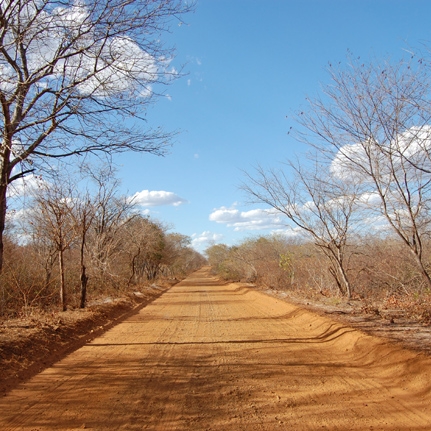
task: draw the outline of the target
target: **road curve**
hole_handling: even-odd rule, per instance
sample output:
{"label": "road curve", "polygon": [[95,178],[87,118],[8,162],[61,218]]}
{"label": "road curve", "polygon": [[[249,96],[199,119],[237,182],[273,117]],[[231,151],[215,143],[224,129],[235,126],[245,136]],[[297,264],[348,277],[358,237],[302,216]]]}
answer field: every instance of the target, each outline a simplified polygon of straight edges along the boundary
{"label": "road curve", "polygon": [[209,275],[208,268],[203,268],[172,288],[147,307],[0,399],[0,429],[37,431],[54,430],[155,430],[159,431],[198,430],[370,430],[399,431],[431,429],[431,358],[401,348],[287,303],[265,295],[238,283],[224,284]]}

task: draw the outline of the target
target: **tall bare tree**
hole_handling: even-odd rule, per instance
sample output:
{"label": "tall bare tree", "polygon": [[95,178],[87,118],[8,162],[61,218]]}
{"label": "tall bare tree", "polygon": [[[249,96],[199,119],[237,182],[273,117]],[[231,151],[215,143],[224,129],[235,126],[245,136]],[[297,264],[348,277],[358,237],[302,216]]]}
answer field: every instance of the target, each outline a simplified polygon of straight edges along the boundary
{"label": "tall bare tree", "polygon": [[122,238],[121,231],[127,223],[133,220],[136,215],[133,211],[134,207],[134,203],[130,198],[119,194],[119,180],[115,177],[115,173],[112,167],[108,165],[96,170],[87,172],[96,187],[96,192],[92,200],[92,205],[94,212],[91,216],[91,225],[88,234],[88,246],[91,259],[94,267],[100,276],[104,278],[110,274],[110,266],[115,255],[121,252],[121,244]]}
{"label": "tall bare tree", "polygon": [[7,203],[7,188],[15,180],[40,167],[46,159],[100,152],[109,153],[133,151],[163,154],[171,135],[160,129],[148,129],[145,123],[145,110],[155,97],[157,84],[167,84],[179,74],[169,65],[174,50],[162,46],[161,35],[169,29],[170,22],[190,10],[190,6],[181,0],[19,0],[0,1],[0,247],[0,272],[3,264],[3,240]]}
{"label": "tall bare tree", "polygon": [[85,308],[87,295],[87,289],[89,277],[87,273],[86,258],[85,260],[88,234],[93,223],[97,210],[97,204],[87,190],[84,196],[81,195],[79,199],[76,202],[73,209],[73,213],[76,235],[79,242],[80,268],[81,297],[80,300],[80,308]]}
{"label": "tall bare tree", "polygon": [[334,278],[341,294],[351,297],[352,289],[348,274],[348,242],[352,229],[357,228],[355,217],[358,209],[357,203],[359,194],[355,184],[337,180],[328,170],[328,166],[317,163],[311,168],[307,169],[296,163],[288,162],[289,170],[271,170],[267,172],[262,168],[258,168],[254,175],[248,174],[248,180],[242,187],[253,202],[266,204],[285,216],[311,238],[328,259],[330,272]]}
{"label": "tall bare tree", "polygon": [[39,225],[39,232],[47,236],[54,245],[58,256],[60,287],[60,299],[63,312],[67,309],[68,298],[65,277],[65,265],[64,254],[76,237],[75,224],[73,214],[74,208],[74,192],[71,185],[63,182],[58,182],[54,184],[41,183],[39,191],[35,196],[35,204],[32,217],[33,223]]}
{"label": "tall bare tree", "polygon": [[429,68],[419,62],[379,63],[365,64],[360,61],[353,61],[347,69],[330,68],[331,82],[323,88],[324,96],[310,100],[309,109],[298,116],[302,128],[302,139],[319,149],[331,159],[333,172],[342,179],[352,178],[367,188],[365,199],[375,204],[388,224],[412,254],[427,285],[431,288],[431,279],[427,261],[426,238],[430,235],[431,183],[431,78]]}

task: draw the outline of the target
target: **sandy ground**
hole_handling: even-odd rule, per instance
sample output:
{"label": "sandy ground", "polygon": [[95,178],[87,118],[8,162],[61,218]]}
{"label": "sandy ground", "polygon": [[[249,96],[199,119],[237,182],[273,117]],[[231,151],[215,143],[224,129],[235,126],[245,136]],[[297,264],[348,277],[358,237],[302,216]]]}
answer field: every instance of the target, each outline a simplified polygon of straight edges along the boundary
{"label": "sandy ground", "polygon": [[7,430],[195,430],[431,430],[431,357],[405,349],[327,318],[238,284],[222,284],[203,269],[172,288],[146,307],[0,399],[0,430]]}

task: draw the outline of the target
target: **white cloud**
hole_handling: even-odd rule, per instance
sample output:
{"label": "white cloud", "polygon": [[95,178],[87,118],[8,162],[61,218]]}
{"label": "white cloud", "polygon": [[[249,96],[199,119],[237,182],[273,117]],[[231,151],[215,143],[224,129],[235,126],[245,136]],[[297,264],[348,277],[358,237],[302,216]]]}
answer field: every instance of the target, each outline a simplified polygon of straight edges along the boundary
{"label": "white cloud", "polygon": [[[431,148],[431,126],[427,125],[421,127],[412,127],[407,130],[403,133],[398,136],[396,142],[392,146],[396,147],[405,156],[413,159],[416,163],[423,159],[423,155],[428,155]],[[415,160],[416,158],[419,160]]]}
{"label": "white cloud", "polygon": [[271,231],[271,235],[278,236],[282,236],[288,239],[294,239],[307,237],[307,233],[301,228],[297,226],[291,227],[289,226],[283,229],[276,229]]}
{"label": "white cloud", "polygon": [[[431,161],[429,155],[431,148],[431,126],[425,125],[421,127],[412,127],[399,134],[391,141],[383,143],[373,140],[344,145],[338,151],[331,164],[331,172],[335,177],[344,181],[361,182],[371,181],[362,168],[369,170],[371,169],[370,163],[374,170],[378,169],[378,174],[383,180],[390,181],[392,177],[392,171],[399,172],[402,176],[406,174],[410,177],[414,179],[417,174],[416,165],[425,171],[430,171]],[[411,165],[405,162],[406,159],[410,161]]]}
{"label": "white cloud", "polygon": [[32,174],[29,174],[22,178],[19,178],[12,182],[8,187],[8,198],[17,197],[21,197],[26,194],[30,193],[38,188],[42,185],[47,183],[39,177]]}
{"label": "white cloud", "polygon": [[379,207],[381,203],[381,199],[378,193],[376,192],[365,192],[367,193],[362,193],[359,197],[359,203],[365,204],[366,206],[373,207]]}
{"label": "white cloud", "polygon": [[214,210],[208,218],[216,223],[225,224],[229,227],[233,227],[235,231],[251,230],[270,229],[280,228],[286,226],[286,219],[277,212],[271,209],[255,209],[247,211],[241,211],[235,208],[222,207]]}
{"label": "white cloud", "polygon": [[[51,82],[57,80],[64,86],[64,78],[74,82],[82,82],[75,87],[83,94],[90,94],[101,98],[127,91],[137,97],[148,97],[152,93],[150,88],[145,91],[140,91],[140,86],[135,83],[141,81],[149,83],[155,81],[169,63],[166,59],[154,57],[145,51],[131,38],[124,36],[115,36],[101,41],[91,25],[91,9],[85,2],[75,1],[71,7],[57,7],[49,11],[40,9],[36,2],[26,2],[19,15],[22,27],[27,27],[25,43],[27,52],[27,66],[31,73],[39,75],[41,69],[50,64],[54,65],[53,73],[38,84],[49,86]],[[3,65],[0,68],[0,88],[5,91],[13,91],[15,84],[15,75],[11,66]],[[60,49],[65,46],[65,41],[71,41],[68,50],[64,52],[59,61],[54,61]],[[179,74],[172,67],[167,73],[170,77]],[[79,51],[81,45],[91,47],[83,52]],[[14,52],[8,52],[13,57]],[[55,83],[51,86],[56,87]]]}
{"label": "white cloud", "polygon": [[332,175],[336,178],[346,181],[352,181],[357,183],[361,183],[365,180],[364,174],[357,166],[367,166],[367,157],[364,150],[364,146],[358,143],[359,144],[348,144],[340,148],[332,161],[330,169]]}
{"label": "white cloud", "polygon": [[[110,40],[105,49],[115,58],[109,63],[103,63],[98,52],[94,53],[93,59],[90,54],[77,58],[73,58],[69,67],[72,76],[75,74],[84,81],[77,88],[84,94],[93,94],[98,97],[104,97],[109,94],[135,90],[135,83],[138,79],[148,83],[157,79],[158,69],[155,59],[145,52],[133,41],[126,37],[117,37]],[[145,97],[151,90],[149,85],[146,91],[140,91],[141,97]],[[92,74],[96,63],[100,69],[93,77]]]}
{"label": "white cloud", "polygon": [[11,222],[16,223],[24,221],[27,217],[29,210],[25,208],[20,208],[20,209],[9,211],[6,216],[8,221],[13,221]]}
{"label": "white cloud", "polygon": [[13,236],[14,240],[17,244],[24,245],[31,241],[32,237],[31,232],[31,227],[29,224],[29,220],[32,220],[33,210],[28,208],[21,208],[17,209],[11,209],[7,211],[6,218],[7,226],[11,229],[10,232]]}
{"label": "white cloud", "polygon": [[214,233],[209,231],[205,231],[200,234],[192,234],[191,238],[192,238],[191,244],[195,249],[200,250],[208,246],[212,243],[216,243],[220,241],[223,237],[223,235],[221,234]]}
{"label": "white cloud", "polygon": [[133,202],[141,206],[146,207],[163,206],[167,205],[178,206],[187,202],[186,200],[178,196],[172,192],[162,191],[156,191],[142,190],[142,191],[135,193],[132,197]]}

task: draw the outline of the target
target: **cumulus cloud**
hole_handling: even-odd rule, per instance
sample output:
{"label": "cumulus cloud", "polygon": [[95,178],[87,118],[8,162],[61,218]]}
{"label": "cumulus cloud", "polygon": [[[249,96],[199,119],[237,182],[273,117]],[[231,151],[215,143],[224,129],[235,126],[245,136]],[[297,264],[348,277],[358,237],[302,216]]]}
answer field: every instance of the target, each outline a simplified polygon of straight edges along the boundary
{"label": "cumulus cloud", "polygon": [[[371,157],[374,169],[378,166],[380,176],[389,181],[392,175],[392,170],[399,171],[402,176],[406,173],[411,176],[415,176],[417,166],[428,172],[431,168],[431,161],[429,155],[431,148],[431,126],[426,125],[421,127],[412,127],[397,135],[394,139],[387,143],[382,143],[373,140],[344,145],[339,150],[335,156],[331,164],[331,172],[335,177],[345,181],[362,182],[370,180],[360,167],[364,167],[368,170],[370,164],[369,157]],[[410,164],[404,161],[409,160]]]}
{"label": "cumulus cloud", "polygon": [[[83,82],[78,87],[81,93],[86,94],[93,94],[99,97],[104,97],[111,93],[118,93],[129,90],[133,92],[136,86],[135,81],[140,80],[149,83],[157,80],[158,68],[155,59],[140,48],[138,44],[126,37],[116,37],[109,41],[104,49],[115,59],[109,63],[105,63],[99,58],[105,58],[96,52],[92,58],[87,52],[85,56],[74,59],[69,67],[72,73],[77,75]],[[140,90],[140,97],[145,97],[151,94],[151,89],[149,85],[145,91]],[[100,69],[93,77],[93,73],[96,63]]]}
{"label": "cumulus cloud", "polygon": [[[54,73],[47,77],[40,85],[48,85],[51,80],[59,79],[64,86],[64,78],[81,83],[75,87],[84,95],[90,94],[103,98],[110,95],[128,91],[136,97],[149,97],[152,93],[150,88],[142,92],[140,86],[135,83],[139,81],[149,83],[154,82],[168,65],[167,59],[155,58],[140,47],[138,43],[126,36],[114,36],[101,41],[96,33],[92,31],[91,20],[92,11],[85,2],[77,1],[70,7],[57,7],[49,11],[38,8],[37,2],[26,2],[20,14],[21,25],[27,26],[26,37],[23,42],[26,47],[27,61],[26,65],[30,72],[39,75],[41,70],[48,64],[52,64]],[[0,88],[4,91],[14,91],[16,78],[13,68],[7,65],[0,65]],[[172,68],[167,72],[168,76],[174,76],[179,73]],[[58,58],[59,49],[64,49],[67,40],[68,49]],[[90,47],[83,52],[79,51],[82,44]],[[8,53],[13,57],[13,52]]]}
{"label": "cumulus cloud", "polygon": [[209,231],[205,231],[200,234],[192,234],[191,238],[192,238],[191,244],[195,249],[199,250],[207,246],[212,243],[216,243],[220,241],[223,237],[223,235],[221,234],[214,233]]}
{"label": "cumulus cloud", "polygon": [[271,235],[284,237],[287,239],[301,239],[305,237],[307,237],[307,233],[301,228],[297,226],[293,227],[289,226],[283,229],[276,229],[271,231]]}
{"label": "cumulus cloud", "polygon": [[19,178],[12,182],[8,187],[7,193],[9,198],[16,197],[21,197],[28,193],[30,193],[40,187],[41,185],[46,184],[46,181],[42,180],[41,177],[36,176],[32,174],[30,174],[22,178]]}
{"label": "cumulus cloud", "polygon": [[138,205],[145,207],[164,206],[178,206],[188,202],[184,199],[171,192],[165,191],[155,191],[143,190],[136,193],[131,197],[132,201]]}
{"label": "cumulus cloud", "polygon": [[362,193],[359,197],[359,203],[363,204],[370,207],[378,207],[381,203],[381,199],[378,193],[376,192],[365,192],[367,193]]}
{"label": "cumulus cloud", "polygon": [[429,154],[431,147],[431,126],[427,125],[420,127],[412,127],[402,133],[397,137],[396,144],[397,147],[406,157],[416,159],[414,158],[422,159],[424,154]]}
{"label": "cumulus cloud", "polygon": [[247,211],[241,211],[235,208],[220,207],[222,208],[215,209],[210,215],[209,219],[214,222],[227,225],[229,227],[233,227],[235,231],[251,230],[270,229],[280,228],[286,226],[286,222],[285,218],[275,211],[271,209],[255,209]]}
{"label": "cumulus cloud", "polygon": [[331,164],[330,170],[332,175],[336,178],[338,178],[344,181],[363,182],[364,180],[364,175],[357,167],[358,165],[367,166],[367,157],[364,150],[364,146],[358,143],[359,144],[348,144],[340,148],[340,149],[335,156]]}
{"label": "cumulus cloud", "polygon": [[28,222],[31,217],[31,210],[24,208],[14,209],[8,211],[6,215],[6,221],[8,226],[12,229],[10,233],[13,233],[14,241],[21,245],[25,245],[27,243],[31,240],[31,234],[22,226],[28,226]]}

